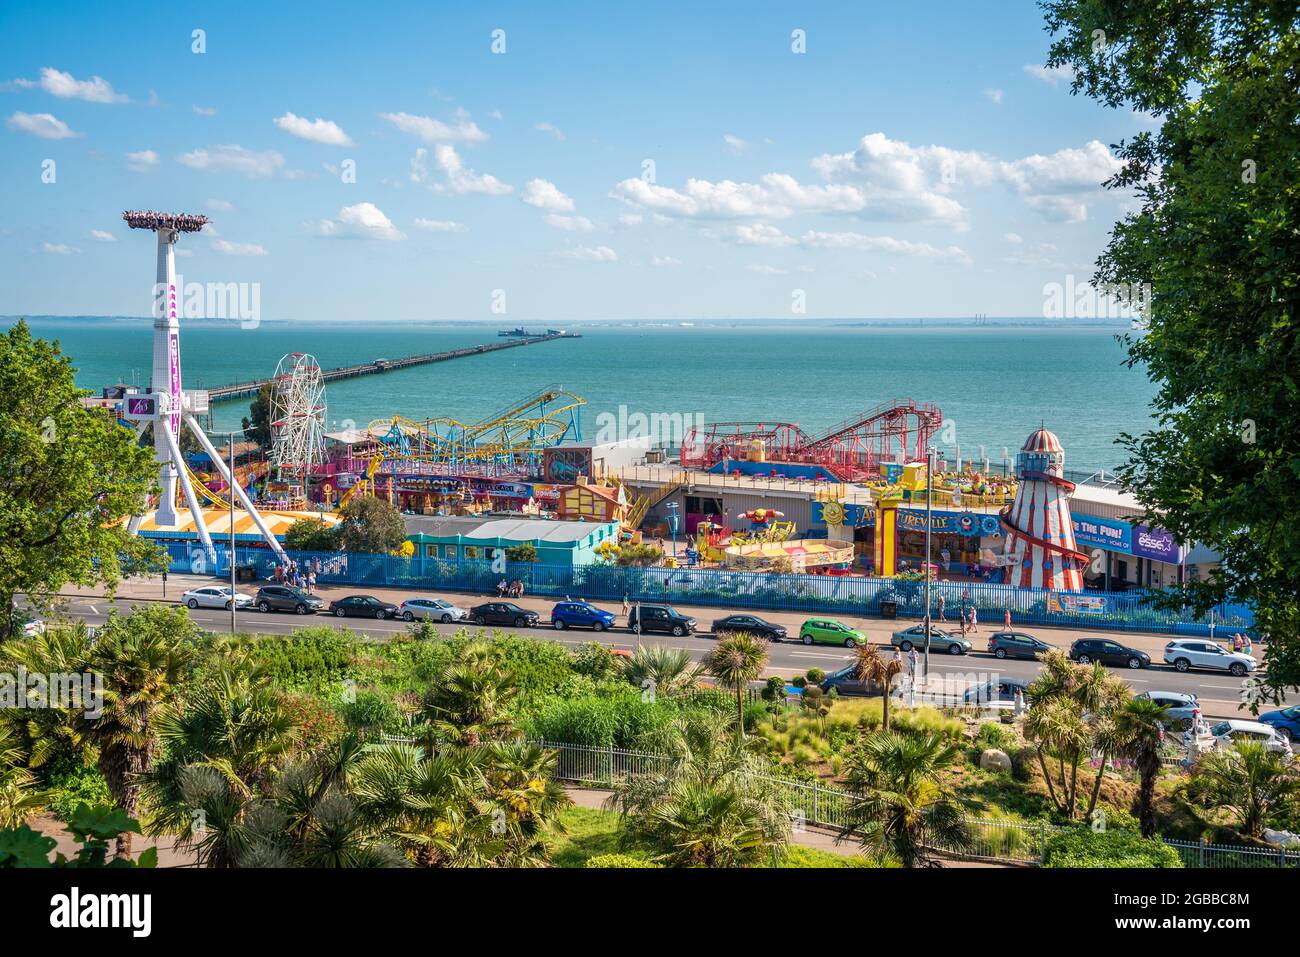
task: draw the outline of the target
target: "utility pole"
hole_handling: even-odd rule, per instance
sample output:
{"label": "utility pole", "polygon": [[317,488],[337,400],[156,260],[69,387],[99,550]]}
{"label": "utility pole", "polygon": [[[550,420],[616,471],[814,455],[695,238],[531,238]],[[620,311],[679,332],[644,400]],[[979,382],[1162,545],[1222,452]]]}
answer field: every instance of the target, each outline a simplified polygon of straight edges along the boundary
{"label": "utility pole", "polygon": [[924,649],[925,653],[924,668],[924,676],[928,683],[931,636],[931,560],[933,471],[935,454],[934,445],[927,448],[927,484],[925,543],[925,577],[924,582],[925,604],[924,627]]}
{"label": "utility pole", "polygon": [[236,480],[234,446],[234,432],[228,433],[229,465],[228,499],[229,505],[230,565],[231,604],[230,609],[230,627],[232,638],[236,631],[236,610],[237,606],[236,577],[236,563],[234,513],[234,505],[235,495],[234,486]]}

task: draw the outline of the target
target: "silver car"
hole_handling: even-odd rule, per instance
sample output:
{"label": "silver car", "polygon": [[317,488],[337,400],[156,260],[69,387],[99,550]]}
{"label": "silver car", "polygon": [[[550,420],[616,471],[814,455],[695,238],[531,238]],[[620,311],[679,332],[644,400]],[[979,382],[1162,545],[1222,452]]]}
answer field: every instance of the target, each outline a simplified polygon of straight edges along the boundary
{"label": "silver car", "polygon": [[[932,624],[930,630],[930,651],[945,652],[955,655],[965,654],[971,651],[973,646],[971,641]],[[891,643],[906,652],[915,647],[919,651],[925,651],[925,631],[923,623],[913,626],[893,632],[891,636]]]}
{"label": "silver car", "polygon": [[452,604],[443,599],[414,598],[403,601],[399,607],[399,614],[404,621],[410,622],[414,620],[434,620],[446,623],[463,620],[468,617],[468,611]]}
{"label": "silver car", "polygon": [[181,602],[191,609],[207,608],[230,609],[232,598],[236,608],[243,608],[251,605],[253,601],[252,597],[245,594],[233,591],[229,586],[214,586],[210,585],[193,589],[184,593],[181,597]]}
{"label": "silver car", "polygon": [[1191,728],[1195,713],[1201,711],[1196,694],[1154,690],[1141,692],[1136,697],[1140,699],[1147,699],[1168,707],[1165,723],[1167,727],[1183,730]]}

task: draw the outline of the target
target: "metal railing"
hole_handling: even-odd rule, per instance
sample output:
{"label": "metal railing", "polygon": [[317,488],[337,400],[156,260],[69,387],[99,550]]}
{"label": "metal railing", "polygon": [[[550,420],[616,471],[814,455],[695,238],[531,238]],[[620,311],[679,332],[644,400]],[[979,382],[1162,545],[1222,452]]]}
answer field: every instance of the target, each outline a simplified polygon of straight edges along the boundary
{"label": "metal railing", "polygon": [[[418,555],[408,558],[377,554],[290,552],[302,568],[316,571],[318,583],[492,594],[501,577],[524,581],[526,595],[620,601],[625,594],[632,600],[669,602],[734,609],[758,609],[866,616],[880,615],[883,604],[891,602],[900,618],[923,618],[925,586],[921,580],[773,573],[700,568],[622,567],[601,564],[567,565],[510,562],[505,574],[489,559],[439,559]],[[1088,592],[1078,596],[985,582],[938,581],[930,583],[936,608],[941,597],[949,610],[973,604],[984,621],[1000,621],[1008,610],[1014,623],[1196,635],[1250,629],[1255,617],[1247,605],[1224,603],[1205,616],[1157,608],[1151,594],[1142,592]],[[229,566],[228,549],[219,546],[215,569],[204,555],[200,543],[168,543],[172,572],[227,574]],[[259,577],[271,578],[273,556],[263,548],[236,548],[237,563],[254,565]]]}

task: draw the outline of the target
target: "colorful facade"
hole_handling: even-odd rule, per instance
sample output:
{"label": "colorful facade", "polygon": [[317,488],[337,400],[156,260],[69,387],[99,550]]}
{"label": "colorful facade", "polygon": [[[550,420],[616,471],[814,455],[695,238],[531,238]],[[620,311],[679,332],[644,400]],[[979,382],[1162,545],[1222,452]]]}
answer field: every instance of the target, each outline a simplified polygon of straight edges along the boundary
{"label": "colorful facade", "polygon": [[1069,501],[1075,484],[1064,479],[1064,451],[1056,435],[1042,427],[1028,437],[1016,459],[1016,474],[1019,484],[1013,503],[1001,512],[1000,521],[1006,533],[1004,556],[1006,563],[1005,581],[1015,586],[1077,592],[1083,589],[1082,573],[1090,558],[1077,548]]}

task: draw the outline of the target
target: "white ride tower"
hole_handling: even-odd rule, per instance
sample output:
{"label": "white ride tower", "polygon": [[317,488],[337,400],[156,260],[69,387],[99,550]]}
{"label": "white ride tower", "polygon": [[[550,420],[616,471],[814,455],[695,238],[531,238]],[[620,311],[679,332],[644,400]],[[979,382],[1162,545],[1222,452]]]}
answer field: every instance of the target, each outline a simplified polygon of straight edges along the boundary
{"label": "white ride tower", "polygon": [[1082,573],[1089,563],[1089,556],[1077,549],[1069,503],[1076,486],[1064,478],[1064,452],[1058,437],[1044,427],[1034,431],[1026,440],[1016,459],[1017,490],[1013,503],[1002,510],[999,519],[1006,535],[1004,549],[1005,582],[1019,587],[1077,592],[1083,589]]}
{"label": "white ride tower", "polygon": [[154,333],[151,387],[145,392],[129,390],[123,400],[123,418],[136,422],[139,435],[152,423],[160,490],[156,511],[156,525],[177,527],[176,488],[180,484],[205,552],[215,568],[216,553],[198,498],[185,468],[178,441],[182,424],[189,427],[273,551],[282,559],[285,552],[194,417],[208,411],[208,394],[202,391],[186,391],[182,388],[179,319],[174,247],[181,233],[200,231],[208,222],[207,216],[149,211],[127,211],[122,216],[131,228],[150,230],[157,234],[157,268],[154,292]]}

